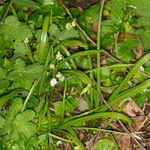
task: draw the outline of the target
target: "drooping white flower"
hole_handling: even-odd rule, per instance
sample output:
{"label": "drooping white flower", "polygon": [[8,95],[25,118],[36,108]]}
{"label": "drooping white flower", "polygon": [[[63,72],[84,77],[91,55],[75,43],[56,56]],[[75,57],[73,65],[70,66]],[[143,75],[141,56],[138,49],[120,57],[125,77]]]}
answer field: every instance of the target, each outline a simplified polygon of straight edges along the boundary
{"label": "drooping white flower", "polygon": [[57,141],[56,144],[58,146],[62,144],[62,141]]}
{"label": "drooping white flower", "polygon": [[76,26],[76,19],[74,19],[70,24],[70,22],[66,24],[66,29],[69,29],[67,30],[71,29],[71,28]]}
{"label": "drooping white flower", "polygon": [[27,38],[25,38],[24,43],[27,43],[25,44],[29,43],[29,39]]}
{"label": "drooping white flower", "polygon": [[63,56],[61,54],[59,50],[58,53],[56,55],[56,59],[60,61],[61,59],[62,61]]}
{"label": "drooping white flower", "polygon": [[72,28],[72,24],[70,22],[66,24],[66,29],[68,29],[68,30]]}
{"label": "drooping white flower", "polygon": [[138,69],[142,72],[144,72],[144,67],[142,66]]}
{"label": "drooping white flower", "polygon": [[55,65],[54,64],[50,64],[49,67],[51,69],[55,69]]}
{"label": "drooping white flower", "polygon": [[51,86],[53,87],[58,83],[56,79],[57,78],[52,78],[50,82]]}

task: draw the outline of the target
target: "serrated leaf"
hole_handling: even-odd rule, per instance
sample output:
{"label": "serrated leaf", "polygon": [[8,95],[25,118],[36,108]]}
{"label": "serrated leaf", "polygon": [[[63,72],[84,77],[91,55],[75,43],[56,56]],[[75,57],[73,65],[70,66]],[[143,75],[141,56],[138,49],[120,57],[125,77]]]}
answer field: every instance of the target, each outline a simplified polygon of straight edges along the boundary
{"label": "serrated leaf", "polygon": [[10,107],[9,108],[9,112],[7,116],[6,115],[6,119],[8,119],[12,118],[21,110],[23,106],[23,102],[22,99],[18,98],[17,98],[15,99],[14,99]]}
{"label": "serrated leaf", "polygon": [[116,48],[116,52],[118,57],[119,58],[124,61],[126,62],[130,62],[131,60],[135,58],[134,47],[135,49],[138,45],[138,44],[137,40],[131,38],[127,38],[129,39],[126,39],[122,42],[119,43]]}
{"label": "serrated leaf", "polygon": [[51,24],[49,28],[49,32],[51,36],[58,37],[61,33],[61,32],[57,25],[55,24]]}
{"label": "serrated leaf", "polygon": [[33,80],[37,78],[41,75],[44,70],[44,66],[42,65],[36,64],[32,64],[34,65],[29,65],[26,67],[22,67],[14,71],[9,74],[9,78],[13,79],[14,80],[19,78],[23,80]]}
{"label": "serrated leaf", "polygon": [[35,134],[36,130],[36,126],[32,121],[35,116],[35,112],[34,112],[30,110],[27,110],[23,112],[17,115],[17,116],[13,122],[12,125],[12,130],[11,134],[20,135],[25,136],[23,137],[29,138],[33,135]]}
{"label": "serrated leaf", "polygon": [[51,35],[55,37],[55,38],[61,41],[73,38],[78,38],[79,36],[77,31],[73,28],[69,29],[65,29],[62,31],[61,32],[57,25],[53,24],[52,24],[49,29],[50,36]]}
{"label": "serrated leaf", "polygon": [[133,5],[136,7],[136,13],[141,16],[150,17],[150,8],[149,10],[150,6],[150,1],[144,0],[132,0]]}
{"label": "serrated leaf", "polygon": [[106,139],[99,140],[99,141],[95,143],[94,148],[96,150],[112,150],[115,145],[114,142],[106,138]]}
{"label": "serrated leaf", "polygon": [[78,38],[79,36],[77,31],[73,28],[69,29],[67,29],[63,30],[58,38],[60,41],[61,41],[73,38]]}
{"label": "serrated leaf", "polygon": [[37,5],[34,1],[30,0],[13,0],[13,4],[17,7],[21,9],[31,7],[36,7]]}
{"label": "serrated leaf", "polygon": [[16,49],[17,53],[22,53],[20,54],[25,55],[26,53],[26,49],[24,45],[24,41],[26,38],[30,38],[32,37],[32,33],[30,29],[26,24],[19,21],[17,17],[12,16],[8,16],[5,20],[5,23],[0,26],[0,40],[1,48],[6,49],[10,48],[12,49]]}

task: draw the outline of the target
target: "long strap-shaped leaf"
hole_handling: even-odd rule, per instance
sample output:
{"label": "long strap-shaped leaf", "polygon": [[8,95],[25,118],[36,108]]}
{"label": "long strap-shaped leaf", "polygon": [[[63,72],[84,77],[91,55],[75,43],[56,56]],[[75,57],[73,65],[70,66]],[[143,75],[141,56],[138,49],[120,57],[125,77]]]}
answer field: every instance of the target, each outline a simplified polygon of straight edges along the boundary
{"label": "long strap-shaped leaf", "polygon": [[[122,100],[131,96],[137,95],[136,94],[141,92],[145,89],[149,87],[150,87],[150,79],[149,79],[147,80],[143,83],[135,87],[129,89],[117,95],[117,97],[113,98],[109,103],[109,105],[113,107],[114,106],[120,102]],[[101,109],[101,111],[105,110],[107,109]]]}
{"label": "long strap-shaped leaf", "polygon": [[130,79],[139,69],[144,63],[150,59],[150,53],[146,55],[141,58],[131,70],[128,74],[123,81],[112,94],[109,99],[108,101],[110,101],[116,97],[116,96],[119,97],[117,95],[123,87],[127,84]]}
{"label": "long strap-shaped leaf", "polygon": [[70,138],[72,139],[73,143],[77,146],[79,146],[79,150],[86,150],[86,149],[79,138],[77,136],[74,130],[70,127],[69,126],[68,131],[70,133],[67,133]]}
{"label": "long strap-shaped leaf", "polygon": [[92,85],[92,81],[91,80],[84,72],[77,70],[66,70],[62,72],[67,73],[68,73],[73,75],[77,77],[79,79],[84,83],[88,85],[88,84],[91,85]]}
{"label": "long strap-shaped leaf", "polygon": [[47,34],[50,20],[50,15],[46,15],[44,21],[43,25],[42,30],[41,36],[40,49],[38,49],[37,53],[37,57],[40,64],[44,63],[45,59],[47,54],[46,47]]}
{"label": "long strap-shaped leaf", "polygon": [[100,53],[101,50],[85,50],[87,51],[83,51],[72,54],[66,58],[61,61],[58,65],[59,66],[60,66],[65,62],[73,58],[81,56],[90,55],[96,54]]}
{"label": "long strap-shaped leaf", "polygon": [[67,122],[66,122],[60,126],[58,127],[62,129],[67,129],[65,128],[72,126],[77,126],[78,123],[82,123],[86,121],[93,120],[101,118],[110,117],[110,118],[114,118],[114,120],[116,119],[120,119],[129,123],[130,123],[132,122],[130,118],[127,116],[121,113],[115,112],[100,112],[102,113],[97,113],[89,115],[75,119],[71,120]]}

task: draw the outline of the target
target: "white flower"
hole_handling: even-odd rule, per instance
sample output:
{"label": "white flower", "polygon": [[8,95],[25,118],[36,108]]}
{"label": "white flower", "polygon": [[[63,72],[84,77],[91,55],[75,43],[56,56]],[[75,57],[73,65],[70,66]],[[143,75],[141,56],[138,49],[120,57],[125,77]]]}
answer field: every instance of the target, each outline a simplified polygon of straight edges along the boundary
{"label": "white flower", "polygon": [[58,72],[56,75],[56,76],[59,80],[62,76],[61,72]]}
{"label": "white flower", "polygon": [[49,67],[51,69],[55,69],[55,65],[54,64],[50,64]]}
{"label": "white flower", "polygon": [[58,60],[62,60],[63,57],[59,51],[58,52],[56,55],[56,59]]}
{"label": "white flower", "polygon": [[66,29],[69,29],[67,30],[71,29],[71,28],[76,26],[76,19],[74,19],[70,24],[70,22],[66,24]]}
{"label": "white flower", "polygon": [[63,143],[61,142],[63,141],[57,141],[56,145],[58,146]]}
{"label": "white flower", "polygon": [[144,72],[144,67],[142,65],[139,70],[142,72]]}
{"label": "white flower", "polygon": [[65,78],[63,75],[59,80],[62,82],[66,79]]}
{"label": "white flower", "polygon": [[53,88],[57,83],[57,82],[56,78],[52,78],[52,81],[51,79],[50,83]]}
{"label": "white flower", "polygon": [[60,79],[58,80],[62,82],[66,79],[65,78],[62,74],[63,73],[59,72],[56,74],[56,78]]}
{"label": "white flower", "polygon": [[25,38],[24,42],[25,44],[29,43],[29,39],[27,38]]}
{"label": "white flower", "polygon": [[67,23],[66,25],[66,29],[68,29],[68,30],[72,28],[72,24],[71,23]]}

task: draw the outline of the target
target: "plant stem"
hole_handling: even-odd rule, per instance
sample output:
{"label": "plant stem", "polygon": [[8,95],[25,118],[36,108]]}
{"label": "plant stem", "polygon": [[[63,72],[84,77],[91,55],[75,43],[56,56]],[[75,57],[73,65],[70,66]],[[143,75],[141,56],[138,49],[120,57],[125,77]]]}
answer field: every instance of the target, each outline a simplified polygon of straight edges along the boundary
{"label": "plant stem", "polygon": [[[97,76],[97,100],[95,102],[95,107],[98,107],[100,103],[100,100],[102,105],[102,102],[100,96],[100,84],[101,80],[100,69],[100,51],[97,55],[97,71],[98,69]],[[100,38],[101,34],[101,29],[102,15],[104,5],[104,1],[106,0],[102,0],[100,12],[99,17],[98,29],[97,34],[97,50],[100,50],[101,46],[101,36]]]}

